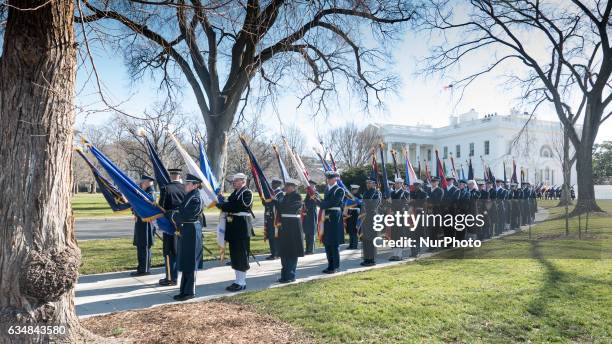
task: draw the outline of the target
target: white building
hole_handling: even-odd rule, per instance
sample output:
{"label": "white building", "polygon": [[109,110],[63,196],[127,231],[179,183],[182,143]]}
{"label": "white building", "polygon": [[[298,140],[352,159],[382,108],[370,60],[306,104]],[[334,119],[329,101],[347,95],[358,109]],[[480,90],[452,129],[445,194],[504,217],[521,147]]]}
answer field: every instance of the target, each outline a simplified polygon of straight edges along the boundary
{"label": "white building", "polygon": [[[462,165],[467,179],[468,160],[471,159],[476,178],[483,178],[483,161],[490,166],[495,178],[503,178],[505,161],[507,180],[512,176],[512,159],[516,161],[517,177],[520,181],[520,170],[524,170],[527,181],[549,185],[561,185],[563,177],[561,167],[562,145],[562,130],[559,122],[538,120],[534,117],[527,123],[530,115],[513,110],[507,115],[488,114],[481,117],[474,109],[457,116],[450,116],[450,125],[435,128],[430,125],[419,125],[415,126],[387,124],[376,124],[387,150],[387,162],[391,161],[390,149],[400,152],[407,148],[411,162],[416,170],[419,160],[424,171],[424,164],[428,164],[431,172],[435,176],[435,149],[439,151],[440,158],[445,160],[447,171],[451,169],[450,156],[454,159],[456,169],[460,178]],[[575,184],[576,176],[574,167],[571,184]],[[400,163],[404,161],[399,152]]]}

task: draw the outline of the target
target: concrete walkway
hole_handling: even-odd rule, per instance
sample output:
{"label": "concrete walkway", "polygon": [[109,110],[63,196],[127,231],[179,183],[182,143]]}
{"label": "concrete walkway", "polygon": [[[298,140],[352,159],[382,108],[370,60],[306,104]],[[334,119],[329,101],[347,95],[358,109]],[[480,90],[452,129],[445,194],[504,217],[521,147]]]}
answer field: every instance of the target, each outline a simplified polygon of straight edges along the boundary
{"label": "concrete walkway", "polygon": [[[178,286],[162,287],[157,284],[159,279],[165,276],[162,268],[152,269],[153,275],[138,277],[131,277],[128,272],[118,272],[81,276],[76,287],[76,307],[77,315],[82,318],[114,312],[152,307],[165,304],[175,303],[171,296],[178,294]],[[413,258],[397,262],[389,262],[390,249],[379,251],[377,265],[373,267],[363,267],[359,265],[361,261],[361,250],[346,250],[346,245],[342,245],[341,252],[340,272],[333,275],[322,274],[321,272],[327,265],[326,257],[324,252],[321,248],[314,254],[299,258],[296,283],[317,279],[328,278],[339,275],[401,264],[414,260]],[[206,262],[203,270],[197,272],[196,295],[201,296],[188,301],[193,302],[217,298],[234,294],[225,291],[225,287],[234,281],[234,273],[230,266],[220,266],[218,261]],[[257,257],[260,266],[251,260],[251,267],[247,275],[247,291],[261,290],[267,288],[281,286],[276,282],[280,274],[280,260],[266,261],[263,255]],[[546,219],[548,212],[542,208],[536,215],[536,222]],[[421,254],[417,259],[427,258],[440,252]],[[501,236],[512,235],[516,231],[508,231]],[[525,226],[520,230],[525,230],[529,227]]]}

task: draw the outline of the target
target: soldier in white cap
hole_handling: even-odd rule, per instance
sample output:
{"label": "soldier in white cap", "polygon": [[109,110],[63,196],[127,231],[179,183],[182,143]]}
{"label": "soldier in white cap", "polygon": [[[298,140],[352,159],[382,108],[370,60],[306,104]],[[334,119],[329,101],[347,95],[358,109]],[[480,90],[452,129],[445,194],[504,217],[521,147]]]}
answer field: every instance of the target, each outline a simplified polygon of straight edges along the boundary
{"label": "soldier in white cap", "polygon": [[252,192],[246,187],[246,175],[242,173],[237,173],[232,178],[232,182],[234,190],[226,201],[221,194],[218,201],[217,207],[227,214],[226,221],[225,241],[228,242],[229,246],[231,265],[235,272],[235,282],[225,289],[232,292],[240,291],[246,289],[246,273],[249,268],[248,258],[250,251],[250,240],[252,228],[252,221],[251,223],[253,197]]}

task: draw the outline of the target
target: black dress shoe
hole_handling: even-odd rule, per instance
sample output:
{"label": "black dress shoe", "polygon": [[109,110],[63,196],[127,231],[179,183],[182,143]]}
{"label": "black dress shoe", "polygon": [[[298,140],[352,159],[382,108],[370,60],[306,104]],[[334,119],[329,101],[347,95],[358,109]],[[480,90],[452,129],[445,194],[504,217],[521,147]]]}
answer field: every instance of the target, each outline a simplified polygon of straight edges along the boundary
{"label": "black dress shoe", "polygon": [[389,259],[389,261],[399,261],[402,259],[398,256],[391,256]]}
{"label": "black dress shoe", "polygon": [[148,272],[144,272],[134,271],[136,272],[131,272],[130,275],[131,276],[135,277],[149,275],[152,273]]}
{"label": "black dress shoe", "polygon": [[274,260],[277,258],[273,255],[271,255],[267,257],[266,256],[265,260]]}
{"label": "black dress shoe", "polygon": [[182,296],[183,298],[184,294],[176,294],[178,295],[174,295],[173,298],[175,300],[179,300]]}
{"label": "black dress shoe", "polygon": [[323,273],[328,274],[332,274],[336,273],[336,270],[332,269],[326,269],[322,271]]}
{"label": "black dress shoe", "polygon": [[159,282],[159,285],[164,286],[176,286],[177,284],[177,282],[175,281],[170,281],[165,279],[161,279]]}
{"label": "black dress shoe", "polygon": [[191,294],[193,295],[178,295],[173,298],[177,301],[185,301],[191,299],[195,297],[195,295]]}
{"label": "black dress shoe", "polygon": [[362,266],[367,267],[371,266],[375,266],[377,264],[373,261],[364,261],[359,264]]}
{"label": "black dress shoe", "polygon": [[239,291],[244,290],[246,289],[246,285],[242,286],[235,283],[233,283],[233,284],[227,287],[226,286],[226,290],[231,292],[235,292]]}

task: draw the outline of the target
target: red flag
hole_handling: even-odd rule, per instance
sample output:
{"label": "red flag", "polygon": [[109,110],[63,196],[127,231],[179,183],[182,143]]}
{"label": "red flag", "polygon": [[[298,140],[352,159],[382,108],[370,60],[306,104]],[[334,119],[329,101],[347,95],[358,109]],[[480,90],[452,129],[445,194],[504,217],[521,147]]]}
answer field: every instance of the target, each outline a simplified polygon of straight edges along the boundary
{"label": "red flag", "polygon": [[436,148],[435,152],[437,164],[437,173],[441,180],[440,181],[440,186],[444,189],[446,189],[448,185],[447,183],[445,174],[443,166],[441,161],[440,160],[438,151]]}

